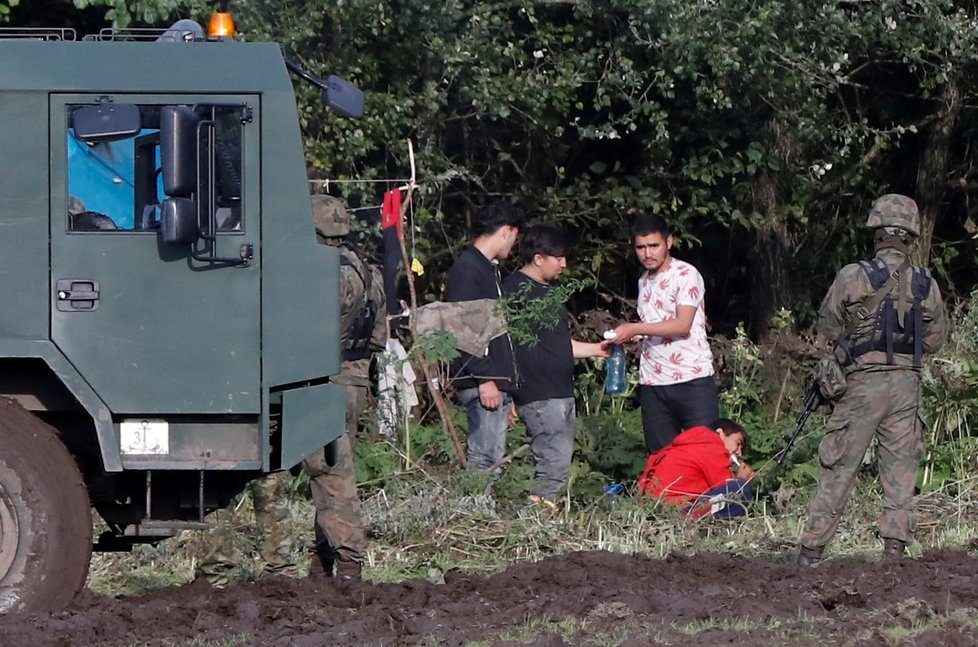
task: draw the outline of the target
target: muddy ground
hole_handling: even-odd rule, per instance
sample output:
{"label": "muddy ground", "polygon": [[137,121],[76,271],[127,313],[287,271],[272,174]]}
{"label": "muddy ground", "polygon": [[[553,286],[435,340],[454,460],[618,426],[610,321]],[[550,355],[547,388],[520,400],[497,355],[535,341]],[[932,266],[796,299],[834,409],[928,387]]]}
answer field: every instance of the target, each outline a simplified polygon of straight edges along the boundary
{"label": "muddy ground", "polygon": [[0,645],[192,645],[197,646],[266,645],[297,646],[334,645],[566,645],[724,645],[974,645],[978,643],[978,560],[962,552],[932,552],[894,564],[837,559],[803,571],[786,564],[719,554],[671,557],[660,560],[595,551],[569,554],[530,564],[517,564],[487,579],[448,572],[442,585],[419,580],[392,584],[357,583],[316,585],[306,580],[271,577],[221,590],[212,588],[205,580],[144,596],[121,599],[99,597],[85,591],[68,610],[54,614],[0,617]]}

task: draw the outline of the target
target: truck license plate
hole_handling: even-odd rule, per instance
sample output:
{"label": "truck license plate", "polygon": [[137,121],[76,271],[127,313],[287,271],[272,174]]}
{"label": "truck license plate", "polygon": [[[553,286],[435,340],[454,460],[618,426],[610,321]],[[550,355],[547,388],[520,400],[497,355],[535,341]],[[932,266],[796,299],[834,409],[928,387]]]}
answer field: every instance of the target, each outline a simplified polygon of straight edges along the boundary
{"label": "truck license plate", "polygon": [[168,423],[161,420],[136,419],[122,421],[120,425],[120,450],[123,455],[163,455],[168,454],[168,440],[169,434]]}

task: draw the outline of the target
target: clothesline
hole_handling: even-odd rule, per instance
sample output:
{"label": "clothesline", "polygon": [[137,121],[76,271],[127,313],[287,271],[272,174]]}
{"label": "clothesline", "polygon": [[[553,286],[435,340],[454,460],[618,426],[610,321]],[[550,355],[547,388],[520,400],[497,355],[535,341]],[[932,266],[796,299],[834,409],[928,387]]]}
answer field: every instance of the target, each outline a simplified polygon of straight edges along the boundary
{"label": "clothesline", "polygon": [[323,186],[328,193],[330,184],[393,184],[400,183],[403,185],[390,190],[397,190],[402,192],[409,191],[418,186],[416,180],[417,176],[415,155],[412,141],[408,138],[407,142],[410,170],[410,177],[406,178],[367,178],[357,179],[353,178],[343,179],[313,179],[309,180],[310,184],[317,186]]}
{"label": "clothesline", "polygon": [[409,178],[393,178],[389,179],[309,179],[310,184],[325,187],[328,193],[330,184],[390,184],[403,183],[403,185],[395,188],[402,191],[407,191],[413,179]]}

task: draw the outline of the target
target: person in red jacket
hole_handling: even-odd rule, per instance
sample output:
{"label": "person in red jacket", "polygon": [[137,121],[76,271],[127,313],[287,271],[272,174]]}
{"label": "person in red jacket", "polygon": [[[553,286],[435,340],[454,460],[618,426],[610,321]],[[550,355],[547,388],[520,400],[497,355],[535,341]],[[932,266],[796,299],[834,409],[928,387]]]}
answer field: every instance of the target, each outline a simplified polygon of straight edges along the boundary
{"label": "person in red jacket", "polygon": [[694,518],[710,514],[727,519],[746,514],[746,505],[752,496],[749,482],[754,474],[753,470],[741,460],[743,449],[748,440],[748,434],[742,426],[726,418],[719,418],[709,426],[697,426],[680,433],[669,445],[650,455],[645,469],[637,483],[642,493],[682,507]]}

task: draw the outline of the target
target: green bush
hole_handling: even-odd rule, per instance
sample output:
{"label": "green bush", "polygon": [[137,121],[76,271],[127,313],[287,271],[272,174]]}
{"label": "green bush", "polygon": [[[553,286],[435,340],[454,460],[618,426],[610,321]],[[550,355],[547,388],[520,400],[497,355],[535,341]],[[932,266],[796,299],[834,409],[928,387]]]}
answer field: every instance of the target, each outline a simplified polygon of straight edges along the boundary
{"label": "green bush", "polygon": [[919,477],[919,485],[924,492],[940,488],[945,481],[964,479],[973,474],[978,464],[978,454],[976,450],[975,423],[978,412],[978,309],[975,299],[977,292],[953,314],[953,331],[950,339],[942,351],[926,362],[922,380],[924,397],[923,404],[928,452],[923,469]]}
{"label": "green bush", "polygon": [[578,469],[581,475],[592,473],[599,474],[608,482],[620,482],[631,483],[637,479],[646,464],[647,456],[644,446],[644,437],[640,409],[634,408],[611,415],[582,416],[579,420],[579,428],[575,456],[579,461],[587,466],[588,470]]}

